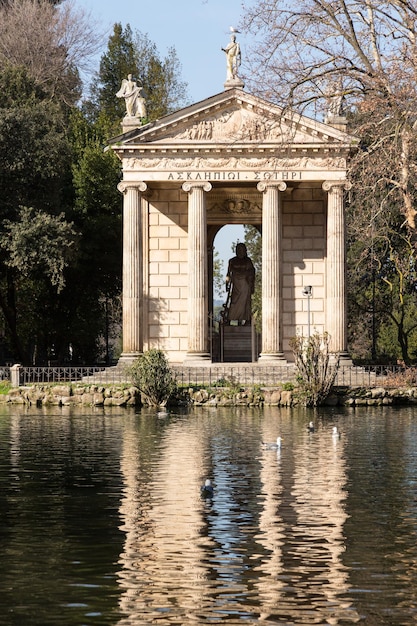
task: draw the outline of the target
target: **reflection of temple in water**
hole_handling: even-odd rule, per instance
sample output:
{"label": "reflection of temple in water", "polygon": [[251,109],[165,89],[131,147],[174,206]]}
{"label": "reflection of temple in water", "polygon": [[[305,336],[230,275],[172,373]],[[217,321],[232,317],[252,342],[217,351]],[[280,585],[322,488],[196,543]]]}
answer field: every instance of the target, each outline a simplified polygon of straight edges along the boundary
{"label": "reflection of temple in water", "polygon": [[143,458],[143,451],[133,428],[124,438],[122,461],[122,470],[125,480],[124,498],[120,510],[123,520],[122,530],[126,533],[125,549],[120,558],[119,582],[122,590],[120,608],[126,615],[126,622],[122,619],[119,624],[132,624],[132,619],[158,617],[158,607],[169,607],[175,616],[177,604],[180,614],[194,611],[201,606],[208,589],[205,583],[207,579],[207,568],[205,564],[205,544],[210,543],[204,537],[201,509],[203,504],[199,499],[201,464],[204,452],[204,441],[199,441],[195,434],[182,431],[168,432],[157,458],[149,464]]}
{"label": "reflection of temple in water", "polygon": [[[314,614],[315,623],[337,624],[357,621],[357,615],[346,598],[349,574],[343,565],[346,473],[343,441],[333,441],[329,430],[311,435],[300,431],[284,416],[281,425],[286,432],[282,452],[263,450],[259,443],[260,433],[253,438],[254,425],[241,417],[236,432],[231,435],[227,416],[211,422],[206,414],[165,425],[158,445],[142,441],[133,424],[125,431],[122,462],[125,489],[120,511],[126,536],[124,550],[120,557],[119,583],[121,591],[120,609],[127,616],[119,622],[120,626],[134,624],[136,619],[152,621],[163,615],[167,623],[187,620],[198,623],[222,614],[258,619],[303,619]],[[209,474],[215,479],[215,497],[211,503],[200,498],[201,479]],[[276,417],[271,422],[266,415],[262,435],[265,440],[273,428],[276,433]]]}

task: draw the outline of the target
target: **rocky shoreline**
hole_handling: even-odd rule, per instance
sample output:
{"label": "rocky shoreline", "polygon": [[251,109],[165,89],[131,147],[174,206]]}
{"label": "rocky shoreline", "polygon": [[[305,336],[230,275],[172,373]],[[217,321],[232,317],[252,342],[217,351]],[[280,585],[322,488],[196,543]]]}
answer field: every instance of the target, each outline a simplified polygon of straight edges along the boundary
{"label": "rocky shoreline", "polygon": [[[36,384],[28,386],[12,388],[0,398],[0,402],[33,406],[142,406],[140,391],[136,387],[123,385],[79,385],[70,383],[56,385]],[[243,388],[189,388],[183,391],[178,403],[196,406],[283,406],[288,407],[301,405],[296,390],[287,390],[277,387],[263,387],[258,386]],[[410,404],[417,404],[417,387],[390,388],[378,387],[373,388],[359,387],[336,387],[324,404],[328,406],[364,406]]]}

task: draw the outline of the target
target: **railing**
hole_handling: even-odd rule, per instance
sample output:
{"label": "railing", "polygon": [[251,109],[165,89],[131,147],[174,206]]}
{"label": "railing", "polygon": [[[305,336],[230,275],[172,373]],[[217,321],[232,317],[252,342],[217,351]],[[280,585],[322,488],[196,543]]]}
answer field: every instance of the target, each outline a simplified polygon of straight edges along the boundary
{"label": "railing", "polygon": [[349,366],[343,366],[339,368],[335,383],[336,386],[357,387],[387,387],[394,388],[402,386],[417,386],[417,368],[408,368],[401,366],[372,365],[363,367]]}
{"label": "railing", "polygon": [[8,366],[0,366],[0,381],[5,381],[10,380],[10,367]]}
{"label": "railing", "polygon": [[100,367],[27,367],[20,366],[18,369],[18,379],[21,386],[37,383],[53,383],[84,382],[93,384],[96,383],[115,383],[126,382],[127,379],[123,369]]}
{"label": "railing", "polygon": [[[296,370],[293,365],[275,366],[262,366],[255,363],[243,366],[230,363],[214,363],[208,365],[191,367],[178,365],[172,367],[177,382],[183,386],[199,385],[204,386],[219,386],[232,384],[274,386],[280,383],[294,382],[296,378]],[[22,386],[38,383],[56,383],[83,382],[87,384],[109,384],[130,383],[124,367],[25,367],[16,365],[12,367],[0,367],[0,380],[11,380],[13,386]],[[356,387],[372,387],[383,386],[396,387],[406,384],[410,386],[417,386],[417,368],[406,368],[399,366],[378,366],[365,367],[343,366],[339,368],[335,384],[339,386]]]}

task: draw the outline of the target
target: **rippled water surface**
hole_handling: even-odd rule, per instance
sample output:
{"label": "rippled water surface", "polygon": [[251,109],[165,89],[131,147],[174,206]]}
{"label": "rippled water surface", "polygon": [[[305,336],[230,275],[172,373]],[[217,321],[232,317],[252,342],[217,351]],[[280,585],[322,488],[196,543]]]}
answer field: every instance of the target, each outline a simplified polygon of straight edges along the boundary
{"label": "rippled water surface", "polygon": [[[308,410],[281,409],[195,409],[162,417],[151,411],[117,410],[80,411],[0,408],[0,624],[9,626],[60,625],[135,626],[145,624],[270,624],[307,625],[324,624],[409,625],[417,623],[417,408],[383,408]],[[199,488],[207,477],[214,483],[214,498],[202,499]],[[279,434],[283,440],[281,450],[270,449],[261,442],[273,442]],[[332,436],[333,425],[339,426],[341,438]],[[316,431],[308,433],[307,424],[313,419]]]}

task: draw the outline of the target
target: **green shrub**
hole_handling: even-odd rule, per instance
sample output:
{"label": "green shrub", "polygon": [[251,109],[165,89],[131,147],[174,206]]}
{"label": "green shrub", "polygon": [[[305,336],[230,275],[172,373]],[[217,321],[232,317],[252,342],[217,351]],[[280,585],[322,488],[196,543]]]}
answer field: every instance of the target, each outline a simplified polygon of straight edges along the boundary
{"label": "green shrub", "polygon": [[133,384],[140,390],[143,401],[150,406],[157,406],[166,405],[177,390],[177,386],[173,372],[168,363],[166,356],[161,350],[155,349],[151,349],[138,358],[128,370],[128,374]]}
{"label": "green shrub", "polygon": [[7,395],[9,392],[11,388],[11,384],[10,381],[6,380],[2,380],[1,382],[0,380],[0,395]]}

